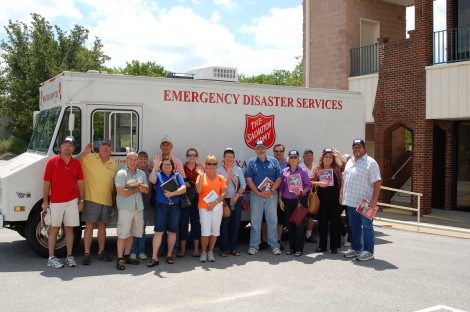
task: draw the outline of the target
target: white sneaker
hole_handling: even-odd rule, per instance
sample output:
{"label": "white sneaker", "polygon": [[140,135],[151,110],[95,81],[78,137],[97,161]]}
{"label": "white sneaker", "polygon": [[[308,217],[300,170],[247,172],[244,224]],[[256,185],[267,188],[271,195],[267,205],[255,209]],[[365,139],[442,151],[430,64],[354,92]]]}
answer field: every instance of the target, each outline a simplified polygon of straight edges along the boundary
{"label": "white sneaker", "polygon": [[367,251],[362,251],[358,257],[355,259],[358,261],[366,261],[374,259],[374,255],[371,253]]}
{"label": "white sneaker", "polygon": [[207,260],[207,253],[205,252],[201,252],[200,258],[200,262],[205,263]]}
{"label": "white sneaker", "polygon": [[59,259],[54,256],[48,259],[47,266],[58,269],[59,268],[63,268],[64,265],[61,263]]}
{"label": "white sneaker", "polygon": [[251,246],[248,250],[248,255],[255,255],[258,251],[258,250],[252,247]]}
{"label": "white sneaker", "polygon": [[208,252],[207,256],[207,260],[210,262],[214,262],[216,261],[214,256],[213,252]]}
{"label": "white sneaker", "polygon": [[130,253],[130,258],[136,260],[137,258],[136,254],[132,253],[131,255]]}
{"label": "white sneaker", "polygon": [[146,260],[147,258],[147,257],[145,253],[140,253],[139,255],[139,259],[142,260]]}
{"label": "white sneaker", "polygon": [[276,255],[281,255],[282,253],[280,249],[281,248],[273,248],[272,251],[273,254]]}
{"label": "white sneaker", "polygon": [[77,265],[75,261],[73,256],[67,256],[65,262],[68,265],[66,266],[72,267],[76,267]]}
{"label": "white sneaker", "polygon": [[344,257],[347,258],[352,258],[357,257],[360,253],[360,251],[352,250],[354,249],[349,249],[348,251],[344,252]]}

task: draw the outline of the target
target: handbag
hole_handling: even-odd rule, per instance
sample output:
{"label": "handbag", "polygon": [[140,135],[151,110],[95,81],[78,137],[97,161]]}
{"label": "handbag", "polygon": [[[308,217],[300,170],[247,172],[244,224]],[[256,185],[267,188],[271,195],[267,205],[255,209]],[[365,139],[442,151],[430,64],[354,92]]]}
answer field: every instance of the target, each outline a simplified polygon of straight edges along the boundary
{"label": "handbag", "polygon": [[319,210],[320,205],[320,201],[318,197],[317,191],[317,187],[316,187],[310,191],[308,198],[308,212],[311,214],[317,214]]}
{"label": "handbag", "polygon": [[247,211],[249,209],[249,205],[248,201],[247,201],[242,197],[241,196],[242,209],[243,211]]}
{"label": "handbag", "polygon": [[231,212],[230,208],[226,203],[224,199],[223,204],[223,217],[225,218],[229,218],[231,216]]}
{"label": "handbag", "polygon": [[308,213],[308,209],[301,204],[300,199],[299,199],[297,207],[294,209],[289,219],[289,221],[295,225],[297,227],[299,227],[305,219]]}
{"label": "handbag", "polygon": [[189,180],[188,182],[190,185],[190,186],[186,188],[186,194],[190,201],[196,198],[198,194],[196,190],[196,186],[195,183]]}
{"label": "handbag", "polygon": [[183,193],[185,194],[180,195],[180,202],[181,208],[187,208],[191,206],[191,202],[189,198],[187,193]]}

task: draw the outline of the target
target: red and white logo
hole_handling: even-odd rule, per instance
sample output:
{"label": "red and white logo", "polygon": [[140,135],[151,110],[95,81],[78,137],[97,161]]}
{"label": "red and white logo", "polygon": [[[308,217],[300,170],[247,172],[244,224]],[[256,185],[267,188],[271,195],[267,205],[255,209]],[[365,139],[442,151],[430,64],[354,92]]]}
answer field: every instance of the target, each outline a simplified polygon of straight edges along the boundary
{"label": "red and white logo", "polygon": [[264,140],[267,149],[274,145],[276,137],[275,127],[274,122],[274,115],[266,116],[260,113],[256,115],[245,115],[246,124],[245,129],[244,139],[247,146],[253,149],[257,140]]}

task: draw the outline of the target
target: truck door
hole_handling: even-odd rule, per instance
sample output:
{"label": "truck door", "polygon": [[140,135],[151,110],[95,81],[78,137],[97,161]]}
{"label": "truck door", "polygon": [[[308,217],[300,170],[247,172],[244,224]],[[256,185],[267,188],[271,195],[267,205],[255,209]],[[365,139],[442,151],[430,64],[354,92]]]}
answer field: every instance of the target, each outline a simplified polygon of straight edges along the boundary
{"label": "truck door", "polygon": [[142,106],[119,106],[119,107],[108,105],[87,105],[90,113],[90,139],[94,151],[97,152],[102,139],[109,139],[112,143],[112,157],[120,160],[125,158],[127,152],[140,152],[142,141]]}

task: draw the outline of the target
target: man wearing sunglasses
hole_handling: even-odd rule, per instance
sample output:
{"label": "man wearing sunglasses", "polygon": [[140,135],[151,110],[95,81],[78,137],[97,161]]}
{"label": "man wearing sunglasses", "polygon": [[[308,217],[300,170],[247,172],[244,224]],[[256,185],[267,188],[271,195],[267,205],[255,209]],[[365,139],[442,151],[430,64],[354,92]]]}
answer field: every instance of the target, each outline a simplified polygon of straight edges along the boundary
{"label": "man wearing sunglasses", "polygon": [[[249,160],[247,166],[245,173],[246,181],[250,188],[251,225],[250,242],[248,252],[249,255],[256,255],[260,246],[262,217],[265,213],[267,224],[267,241],[271,248],[274,255],[281,255],[280,245],[278,240],[277,227],[277,209],[278,197],[277,190],[281,182],[281,170],[278,162],[274,157],[268,156],[265,142],[262,140],[258,140],[255,145],[254,149],[257,156]],[[261,189],[257,189],[267,177],[271,182],[268,187]]]}

